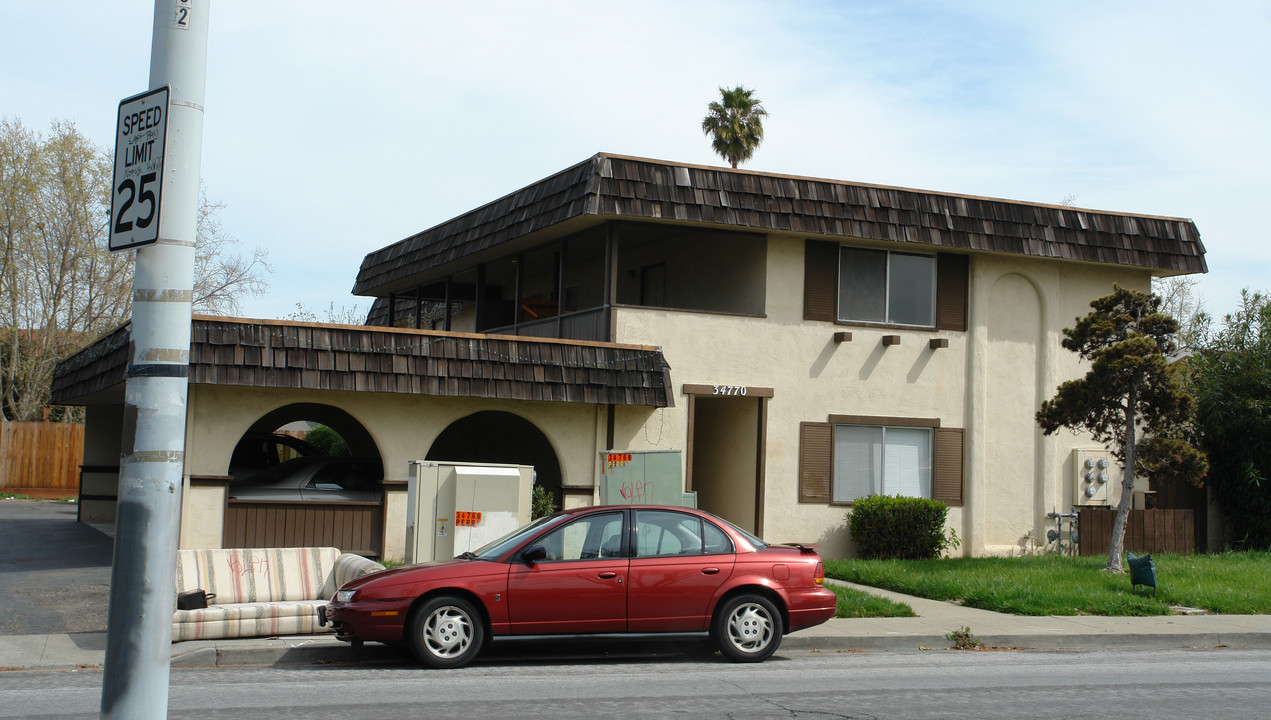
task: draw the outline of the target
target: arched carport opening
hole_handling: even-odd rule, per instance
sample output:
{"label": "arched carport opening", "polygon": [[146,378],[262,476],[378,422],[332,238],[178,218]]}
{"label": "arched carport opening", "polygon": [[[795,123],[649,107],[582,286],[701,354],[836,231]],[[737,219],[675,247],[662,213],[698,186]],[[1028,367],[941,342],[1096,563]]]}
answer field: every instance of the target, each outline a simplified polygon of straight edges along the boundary
{"label": "arched carport opening", "polygon": [[[386,495],[382,485],[383,460],[377,444],[363,425],[348,412],[332,406],[315,403],[294,403],[266,413],[244,430],[229,461],[227,497],[222,542],[225,548],[333,546],[347,552],[379,557],[383,551]],[[328,427],[347,446],[348,454],[332,452],[330,443],[309,443],[272,435],[282,429],[312,428],[316,425]]]}
{"label": "arched carport opening", "polygon": [[532,465],[535,469],[536,485],[541,486],[552,494],[556,506],[560,507],[562,478],[559,460],[546,435],[531,422],[511,413],[496,411],[483,411],[469,415],[450,424],[434,441],[425,458],[432,461],[513,464]]}
{"label": "arched carport opening", "polygon": [[382,460],[378,447],[370,434],[360,422],[346,411],[333,406],[315,403],[293,403],[279,408],[264,415],[249,427],[247,432],[272,433],[287,425],[305,421],[327,426],[342,438],[348,446],[351,456],[378,460]]}

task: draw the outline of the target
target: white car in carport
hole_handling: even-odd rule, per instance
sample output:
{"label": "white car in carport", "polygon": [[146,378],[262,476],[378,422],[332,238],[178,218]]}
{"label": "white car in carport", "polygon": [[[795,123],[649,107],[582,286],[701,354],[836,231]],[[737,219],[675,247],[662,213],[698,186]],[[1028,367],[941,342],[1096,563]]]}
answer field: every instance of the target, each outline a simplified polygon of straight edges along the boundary
{"label": "white car in carport", "polygon": [[374,460],[336,456],[316,456],[293,459],[256,474],[244,481],[231,481],[229,488],[229,499],[245,500],[318,502],[379,502],[381,498],[382,464]]}

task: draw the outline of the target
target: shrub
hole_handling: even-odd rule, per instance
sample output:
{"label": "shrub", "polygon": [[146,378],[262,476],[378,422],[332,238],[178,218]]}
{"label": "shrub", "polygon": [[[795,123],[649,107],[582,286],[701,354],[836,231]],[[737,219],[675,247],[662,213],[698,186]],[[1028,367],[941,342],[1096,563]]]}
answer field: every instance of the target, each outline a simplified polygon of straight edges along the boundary
{"label": "shrub", "polygon": [[552,492],[540,485],[535,485],[532,490],[531,509],[531,519],[537,519],[552,514],[555,510],[555,500]]}
{"label": "shrub", "polygon": [[1240,549],[1271,549],[1271,300],[1261,294],[1244,291],[1238,311],[1224,316],[1224,330],[1206,341],[1201,349],[1192,359],[1189,383],[1197,399],[1196,425],[1209,460],[1209,471],[1204,483],[1210,494],[1227,516],[1233,546]]}
{"label": "shrub", "polygon": [[350,451],[344,439],[332,429],[324,425],[317,425],[306,432],[304,436],[305,440],[325,454],[335,456],[350,456]]}
{"label": "shrub", "polygon": [[964,650],[974,650],[983,647],[983,642],[976,638],[969,626],[964,626],[963,628],[952,631],[944,636],[949,640],[954,643],[953,649]]}
{"label": "shrub", "polygon": [[944,550],[961,546],[956,534],[951,528],[946,535],[945,523],[948,507],[940,501],[918,498],[872,495],[856,500],[852,512],[848,514],[850,536],[857,543],[862,557],[868,559],[925,559],[939,557]]}

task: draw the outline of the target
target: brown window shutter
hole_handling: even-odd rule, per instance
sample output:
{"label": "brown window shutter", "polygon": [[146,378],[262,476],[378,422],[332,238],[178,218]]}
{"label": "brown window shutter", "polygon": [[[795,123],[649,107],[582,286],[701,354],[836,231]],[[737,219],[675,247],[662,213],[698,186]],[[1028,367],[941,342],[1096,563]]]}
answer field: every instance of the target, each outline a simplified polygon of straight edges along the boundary
{"label": "brown window shutter", "polygon": [[805,249],[804,320],[810,320],[834,322],[837,318],[837,296],[839,247],[837,243],[807,240]]}
{"label": "brown window shutter", "polygon": [[830,423],[803,422],[800,426],[799,478],[799,503],[829,503],[831,498],[833,437],[833,427]]}
{"label": "brown window shutter", "polygon": [[969,269],[967,255],[942,253],[937,256],[937,289],[936,312],[936,330],[964,331],[967,329],[967,305]]}
{"label": "brown window shutter", "polygon": [[963,506],[964,452],[964,429],[943,427],[934,429],[932,494],[934,499],[951,506]]}

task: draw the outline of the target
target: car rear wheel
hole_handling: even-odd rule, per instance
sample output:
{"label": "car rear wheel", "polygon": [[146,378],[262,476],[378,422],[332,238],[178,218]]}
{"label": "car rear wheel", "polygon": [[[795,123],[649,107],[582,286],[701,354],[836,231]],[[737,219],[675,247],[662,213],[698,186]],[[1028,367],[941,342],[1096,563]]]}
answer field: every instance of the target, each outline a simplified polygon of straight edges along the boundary
{"label": "car rear wheel", "polygon": [[720,606],[712,621],[711,634],[722,655],[735,662],[756,662],[764,660],[773,654],[780,644],[783,632],[781,615],[773,603],[763,596],[752,594],[743,594],[729,599]]}
{"label": "car rear wheel", "polygon": [[435,668],[457,668],[469,664],[481,650],[484,640],[484,628],[480,614],[468,600],[452,596],[441,596],[431,599],[418,607],[412,614],[409,626],[409,644],[414,655],[421,664]]}

